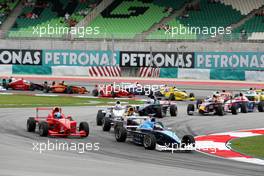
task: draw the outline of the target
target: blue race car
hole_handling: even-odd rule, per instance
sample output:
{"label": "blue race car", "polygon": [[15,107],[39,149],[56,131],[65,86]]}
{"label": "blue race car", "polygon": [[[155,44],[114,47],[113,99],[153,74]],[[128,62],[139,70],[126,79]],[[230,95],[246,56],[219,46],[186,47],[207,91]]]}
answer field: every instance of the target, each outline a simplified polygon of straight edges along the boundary
{"label": "blue race car", "polygon": [[195,149],[195,140],[193,136],[191,135],[185,135],[181,140],[176,134],[176,133],[170,130],[165,128],[161,122],[151,122],[147,120],[135,130],[131,130],[126,128],[122,126],[118,126],[115,130],[115,137],[118,143],[119,142],[125,142],[128,137],[130,137],[131,138],[133,143],[135,144],[144,146],[145,149],[152,150],[156,149],[162,151],[172,151],[170,150],[177,151],[182,151],[189,152]]}

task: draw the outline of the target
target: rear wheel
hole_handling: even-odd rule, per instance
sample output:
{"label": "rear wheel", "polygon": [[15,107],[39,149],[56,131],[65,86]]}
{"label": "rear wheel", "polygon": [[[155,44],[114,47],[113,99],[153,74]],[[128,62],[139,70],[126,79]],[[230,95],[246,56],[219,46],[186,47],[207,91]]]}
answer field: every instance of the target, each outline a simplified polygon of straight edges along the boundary
{"label": "rear wheel", "polygon": [[247,105],[246,103],[242,103],[241,106],[241,112],[243,113],[247,113],[248,112]]}
{"label": "rear wheel", "polygon": [[224,115],[224,110],[223,106],[219,105],[219,107],[218,105],[216,111],[217,115],[222,116]]}
{"label": "rear wheel", "polygon": [[178,112],[177,107],[176,105],[170,105],[170,114],[172,117],[176,117]]}
{"label": "rear wheel", "polygon": [[193,115],[193,113],[195,109],[194,104],[188,104],[187,109],[187,114],[189,115]]}
{"label": "rear wheel", "polygon": [[95,88],[92,92],[92,95],[97,97],[99,95],[99,91],[96,89]]}
{"label": "rear wheel", "polygon": [[156,137],[152,134],[146,134],[143,139],[143,144],[144,148],[150,150],[154,150],[156,147]]}
{"label": "rear wheel", "polygon": [[83,137],[87,137],[89,134],[89,124],[86,122],[81,122],[79,126],[79,131],[85,131],[86,135]]}
{"label": "rear wheel", "polygon": [[27,121],[27,131],[30,132],[35,132],[36,126],[36,122],[34,117],[29,117]]}
{"label": "rear wheel", "polygon": [[126,128],[125,128],[121,126],[117,126],[115,129],[115,137],[117,142],[125,142],[127,137],[127,132]]}
{"label": "rear wheel", "polygon": [[195,147],[195,140],[193,136],[191,135],[187,135],[183,136],[183,137],[181,141],[181,148],[186,149],[183,151],[187,152],[191,152]]}
{"label": "rear wheel", "polygon": [[29,88],[30,91],[35,91],[35,89],[36,89],[34,85],[31,84]]}
{"label": "rear wheel", "polygon": [[40,122],[39,127],[39,135],[43,137],[44,137],[48,136],[48,132],[49,128],[48,127],[48,123],[46,122]]}
{"label": "rear wheel", "polygon": [[174,93],[171,93],[169,97],[170,102],[171,101],[175,101],[175,97]]}
{"label": "rear wheel", "polygon": [[260,112],[264,112],[264,101],[260,101],[258,105],[258,111]]}
{"label": "rear wheel", "polygon": [[189,96],[191,98],[195,97],[194,93],[190,93]]}
{"label": "rear wheel", "polygon": [[110,131],[111,127],[111,122],[110,118],[106,117],[104,117],[102,121],[102,127],[103,131]]}
{"label": "rear wheel", "polygon": [[66,92],[68,94],[72,94],[73,92],[72,87],[70,86],[68,86]]}

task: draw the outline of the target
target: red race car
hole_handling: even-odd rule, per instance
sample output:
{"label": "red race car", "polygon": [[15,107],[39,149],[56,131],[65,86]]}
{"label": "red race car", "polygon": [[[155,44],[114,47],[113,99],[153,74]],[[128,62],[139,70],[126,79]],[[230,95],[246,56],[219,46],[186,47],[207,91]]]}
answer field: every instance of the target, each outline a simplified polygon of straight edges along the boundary
{"label": "red race car", "polygon": [[[27,131],[30,132],[35,132],[37,125],[38,127],[39,135],[42,136],[66,137],[70,136],[83,137],[87,137],[89,134],[89,124],[86,122],[81,122],[78,129],[77,128],[77,122],[73,120],[71,116],[65,116],[62,112],[61,108],[56,107],[54,108],[36,108],[36,117],[29,117],[27,121]],[[45,117],[40,117],[39,115],[39,111],[41,110],[45,111],[46,110],[52,111]]]}
{"label": "red race car", "polygon": [[17,79],[19,80],[14,80],[7,84],[7,89],[10,89],[8,88],[15,90],[29,90],[33,91],[36,90],[40,90],[42,91],[44,87],[43,85],[33,83],[29,81],[22,79]]}
{"label": "red race car", "polygon": [[100,86],[96,85],[94,90],[92,92],[93,96],[107,97],[111,98],[118,97],[132,97],[136,96],[134,94],[120,88],[116,88],[112,85]]}

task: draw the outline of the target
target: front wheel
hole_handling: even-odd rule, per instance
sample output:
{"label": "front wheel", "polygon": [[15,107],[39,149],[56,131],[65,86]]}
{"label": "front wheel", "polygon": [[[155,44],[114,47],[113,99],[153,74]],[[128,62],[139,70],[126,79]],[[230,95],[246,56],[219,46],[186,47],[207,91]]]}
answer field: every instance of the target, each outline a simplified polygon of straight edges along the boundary
{"label": "front wheel", "polygon": [[83,137],[87,137],[89,134],[89,124],[86,122],[81,122],[79,126],[79,131],[85,131],[86,135]]}
{"label": "front wheel", "polygon": [[110,131],[111,127],[111,122],[110,118],[106,117],[104,119],[103,117],[102,126],[102,130],[105,131]]}
{"label": "front wheel", "polygon": [[183,136],[183,137],[181,141],[181,148],[184,149],[185,152],[191,152],[195,147],[195,140],[193,136],[191,135],[187,135]]}
{"label": "front wheel", "polygon": [[126,128],[125,128],[121,126],[117,126],[115,129],[115,137],[117,142],[125,142],[127,137],[127,132]]}
{"label": "front wheel", "polygon": [[97,126],[101,126],[102,125],[102,121],[104,117],[104,112],[103,114],[102,110],[98,110],[97,116],[96,119]]}
{"label": "front wheel", "polygon": [[172,117],[176,117],[178,112],[177,107],[176,105],[170,105],[170,114]]}
{"label": "front wheel", "polygon": [[189,115],[193,115],[193,113],[195,109],[195,108],[193,104],[188,104],[187,109],[187,114]]}
{"label": "front wheel", "polygon": [[156,137],[152,134],[146,134],[143,139],[143,144],[144,148],[150,150],[154,150],[156,147]]}

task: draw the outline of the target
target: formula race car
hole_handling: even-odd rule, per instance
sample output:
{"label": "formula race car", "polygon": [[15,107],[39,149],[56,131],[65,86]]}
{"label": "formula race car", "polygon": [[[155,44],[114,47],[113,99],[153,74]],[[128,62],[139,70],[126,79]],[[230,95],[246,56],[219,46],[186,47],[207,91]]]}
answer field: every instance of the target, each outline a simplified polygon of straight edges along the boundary
{"label": "formula race car", "polygon": [[54,81],[50,87],[47,83],[46,81],[44,84],[44,93],[48,93],[50,92],[55,93],[59,93],[76,94],[83,94],[88,93],[88,90],[84,87],[72,86],[66,85],[63,83],[55,84]]}
{"label": "formula race car", "polygon": [[224,108],[226,112],[230,112],[235,115],[239,112],[243,113],[254,112],[258,110],[260,112],[264,112],[264,101],[257,102],[255,101],[250,101],[245,95],[244,97],[242,93],[239,95],[238,95],[233,99],[226,101],[224,105]]}
{"label": "formula race car", "polygon": [[[264,101],[264,92],[261,92],[259,89],[258,91],[252,90],[248,90],[246,91],[242,91],[241,94],[242,92],[244,96],[248,98],[249,101],[253,101],[257,102]],[[238,95],[239,94],[235,95],[238,96]]]}
{"label": "formula race car", "polygon": [[[223,102],[218,102],[210,100],[197,100],[197,112],[202,115],[216,115],[223,116],[225,114],[224,110],[224,106]],[[195,111],[195,105],[193,104],[188,104],[187,109],[187,114],[190,115],[194,115]]]}
{"label": "formula race car", "polygon": [[145,87],[137,82],[133,84],[125,84],[120,86],[124,87],[127,92],[129,92],[134,95],[150,95],[151,91],[151,89],[147,87]]}
{"label": "formula race car", "polygon": [[[66,137],[70,136],[83,137],[87,137],[89,134],[89,126],[87,122],[82,122],[80,123],[78,129],[77,126],[77,122],[73,120],[71,116],[65,116],[62,112],[61,108],[56,107],[54,108],[36,108],[36,117],[29,117],[27,121],[27,131],[30,132],[35,132],[36,128],[38,128],[39,135],[42,136]],[[49,116],[43,117],[39,116],[39,111],[46,111],[44,110],[52,111],[47,115]]]}
{"label": "formula race car", "polygon": [[128,129],[122,126],[118,126],[115,130],[115,137],[117,142],[125,142],[129,137],[135,145],[143,145],[145,149],[152,150],[156,149],[159,150],[163,151],[170,150],[190,152],[191,151],[195,148],[195,141],[194,137],[190,135],[186,135],[180,140],[176,133],[170,130],[165,128],[161,122],[154,122],[151,126],[150,124],[150,128],[145,128],[145,124],[149,120],[147,120],[135,130]]}
{"label": "formula race car", "polygon": [[[150,114],[154,114],[154,117],[161,118],[162,118],[169,115],[173,117],[176,117],[178,113],[178,110],[176,104],[171,102],[172,101],[165,101],[153,100],[149,99],[151,100],[146,101],[144,105],[138,106],[137,107],[137,111],[140,116],[147,116]],[[153,101],[155,102],[150,102]]]}
{"label": "formula race car", "polygon": [[7,83],[5,87],[6,89],[21,90],[32,90],[30,91],[38,90],[42,91],[44,87],[44,86],[40,84],[36,84],[26,80],[22,79],[16,79],[18,80],[13,79],[11,82]]}
{"label": "formula race car", "polygon": [[120,97],[130,97],[128,98],[134,97],[134,94],[129,92],[128,91],[121,88],[117,88],[112,85],[105,85],[101,86],[96,85],[94,90],[92,91],[92,95],[94,96],[107,97],[111,98]]}
{"label": "formula race car", "polygon": [[3,87],[1,86],[0,86],[0,92],[3,92],[7,90]]}
{"label": "formula race car", "polygon": [[186,91],[182,91],[178,89],[175,87],[165,87],[167,86],[163,87],[158,91],[155,92],[155,95],[158,97],[164,97],[169,100],[174,101],[174,100],[179,101],[187,100],[194,101],[195,99],[194,93],[190,93],[189,96]]}

